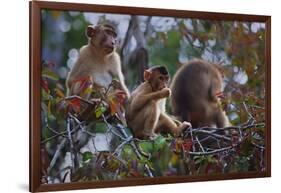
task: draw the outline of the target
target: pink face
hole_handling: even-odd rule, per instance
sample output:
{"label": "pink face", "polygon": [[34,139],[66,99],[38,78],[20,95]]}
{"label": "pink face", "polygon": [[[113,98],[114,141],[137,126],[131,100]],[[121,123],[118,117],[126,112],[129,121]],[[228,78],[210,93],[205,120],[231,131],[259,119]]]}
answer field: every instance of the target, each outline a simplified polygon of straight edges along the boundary
{"label": "pink face", "polygon": [[163,74],[158,70],[154,70],[151,72],[150,70],[146,70],[145,72],[144,70],[144,80],[149,82],[151,85],[154,91],[161,90],[164,88],[168,87],[169,77],[169,75],[167,74]]}
{"label": "pink face", "polygon": [[114,29],[114,28],[108,25],[99,25],[95,27],[92,26],[88,26],[87,31],[87,35],[90,39],[91,37],[91,44],[95,46],[98,50],[99,49],[103,50],[106,54],[110,54],[111,53],[115,50],[117,43],[117,34]]}
{"label": "pink face", "polygon": [[116,34],[113,30],[109,29],[105,29],[104,32],[104,40],[103,44],[102,48],[103,47],[109,51],[110,52],[111,52],[115,49],[117,41],[116,39],[117,35]]}
{"label": "pink face", "polygon": [[162,90],[162,89],[167,87],[168,85],[169,80],[169,76],[168,75],[164,75],[156,71],[155,74],[156,72],[155,78],[156,76],[155,81],[155,82],[157,85],[158,90]]}

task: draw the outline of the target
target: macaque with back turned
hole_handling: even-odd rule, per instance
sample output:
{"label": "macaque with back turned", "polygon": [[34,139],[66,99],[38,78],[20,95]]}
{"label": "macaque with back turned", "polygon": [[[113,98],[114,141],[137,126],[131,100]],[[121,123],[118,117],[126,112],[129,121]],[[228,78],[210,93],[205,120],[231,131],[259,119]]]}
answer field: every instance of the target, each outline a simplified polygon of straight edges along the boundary
{"label": "macaque with back turned", "polygon": [[[89,25],[86,30],[86,34],[89,40],[87,45],[83,46],[80,50],[79,56],[76,62],[68,75],[66,82],[67,92],[67,96],[74,95],[82,95],[83,89],[94,86],[98,88],[102,88],[107,89],[112,82],[114,78],[118,79],[119,85],[118,92],[122,94],[127,98],[129,97],[129,92],[124,82],[124,77],[121,68],[120,58],[116,51],[115,52],[117,41],[117,34],[115,28],[112,26],[107,24],[103,24],[95,26]],[[88,99],[90,95],[81,96]]]}
{"label": "macaque with back turned", "polygon": [[174,76],[171,85],[171,92],[172,90],[171,101],[172,113],[183,121],[187,121],[191,122],[192,126],[196,128],[199,127],[212,126],[222,128],[230,125],[228,118],[225,113],[222,109],[220,99],[223,95],[222,91],[223,75],[223,71],[222,67],[217,64],[212,64],[202,60],[198,59],[194,59],[180,67]]}
{"label": "macaque with back turned", "polygon": [[170,117],[165,111],[165,107],[166,99],[171,95],[171,91],[167,86],[169,79],[169,75],[166,67],[162,66],[156,66],[144,71],[144,82],[140,85],[132,92],[130,97],[126,106],[126,119],[129,127],[132,128],[135,137],[142,139],[147,139],[145,138],[153,139],[157,137],[157,133],[161,132],[170,133],[177,136],[187,127],[191,127],[190,123],[186,122],[182,123]]}

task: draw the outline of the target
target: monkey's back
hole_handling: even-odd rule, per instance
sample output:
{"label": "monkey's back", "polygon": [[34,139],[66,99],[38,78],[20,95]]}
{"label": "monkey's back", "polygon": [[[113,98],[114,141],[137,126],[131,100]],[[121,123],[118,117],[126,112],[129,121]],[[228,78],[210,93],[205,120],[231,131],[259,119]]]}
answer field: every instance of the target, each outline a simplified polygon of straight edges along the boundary
{"label": "monkey's back", "polygon": [[172,110],[173,114],[185,121],[189,121],[194,125],[192,126],[197,126],[200,118],[201,117],[205,119],[204,116],[208,111],[207,107],[212,102],[210,98],[210,90],[212,82],[212,78],[217,75],[217,74],[212,65],[202,60],[196,59],[185,64],[178,70],[173,79],[171,85],[171,102]]}

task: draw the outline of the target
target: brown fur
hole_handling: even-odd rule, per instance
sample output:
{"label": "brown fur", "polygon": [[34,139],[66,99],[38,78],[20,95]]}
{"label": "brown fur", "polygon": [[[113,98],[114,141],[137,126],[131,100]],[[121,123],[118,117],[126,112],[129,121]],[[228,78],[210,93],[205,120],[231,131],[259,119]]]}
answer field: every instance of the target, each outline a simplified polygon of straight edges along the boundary
{"label": "brown fur", "polygon": [[156,133],[161,132],[167,132],[171,133],[175,135],[179,135],[183,129],[190,126],[190,124],[185,122],[183,123],[174,120],[166,114],[165,109],[165,98],[169,97],[171,93],[170,89],[167,86],[167,81],[168,77],[165,75],[166,78],[159,78],[164,75],[159,72],[160,71],[149,70],[144,72],[144,79],[146,80],[133,91],[126,107],[126,119],[129,127],[133,129],[134,136],[138,138],[153,138],[157,136]]}
{"label": "brown fur", "polygon": [[123,90],[127,97],[129,97],[129,92],[124,82],[124,78],[123,74],[121,70],[120,57],[115,51],[116,45],[116,33],[114,30],[114,28],[107,25],[99,25],[95,27],[91,26],[87,27],[86,33],[89,39],[88,44],[82,47],[80,51],[78,59],[69,73],[66,82],[67,91],[67,95],[79,95],[78,87],[75,81],[82,79],[86,77],[90,77],[90,81],[94,84],[102,88],[107,88],[114,78],[117,78],[120,82],[120,89]]}
{"label": "brown fur", "polygon": [[230,125],[227,117],[225,113],[221,108],[220,101],[217,95],[222,91],[222,68],[215,64],[211,64],[202,60],[197,59],[189,62],[190,63],[185,64],[178,70],[173,79],[171,85],[172,94],[171,97],[171,101],[172,111],[174,115],[179,117],[185,121],[190,121],[193,127],[214,126],[221,128]]}

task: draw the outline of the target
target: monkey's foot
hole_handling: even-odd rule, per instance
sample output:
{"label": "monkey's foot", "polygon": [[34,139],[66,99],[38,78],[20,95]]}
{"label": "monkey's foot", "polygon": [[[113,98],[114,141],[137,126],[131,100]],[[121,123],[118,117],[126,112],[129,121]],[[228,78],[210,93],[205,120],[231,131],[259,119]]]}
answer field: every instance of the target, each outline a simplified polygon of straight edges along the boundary
{"label": "monkey's foot", "polygon": [[146,138],[150,139],[148,140],[153,140],[157,138],[159,135],[153,132],[143,132],[143,135],[147,137]]}
{"label": "monkey's foot", "polygon": [[174,136],[177,137],[181,135],[184,131],[192,127],[190,122],[187,122],[185,121],[181,123],[177,130],[174,131]]}
{"label": "monkey's foot", "polygon": [[156,140],[154,139],[158,138],[159,135],[154,133],[155,134],[150,135],[149,138],[151,140]]}
{"label": "monkey's foot", "polygon": [[189,122],[184,121],[181,126],[183,129],[192,127],[191,123]]}

